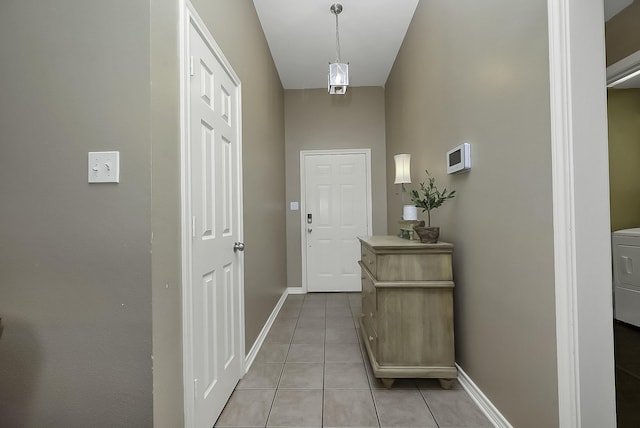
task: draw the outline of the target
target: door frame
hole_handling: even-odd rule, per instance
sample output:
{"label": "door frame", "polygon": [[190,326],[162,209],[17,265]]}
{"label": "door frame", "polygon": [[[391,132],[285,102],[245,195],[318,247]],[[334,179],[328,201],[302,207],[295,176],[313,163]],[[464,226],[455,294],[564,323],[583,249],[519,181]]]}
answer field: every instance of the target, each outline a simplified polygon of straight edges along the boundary
{"label": "door frame", "polygon": [[[559,427],[615,426],[616,414],[613,348],[613,328],[610,223],[606,98],[604,19],[602,1],[547,0],[549,45],[551,146],[553,203],[555,291],[556,303],[556,327]],[[592,204],[593,194],[600,195],[602,203]]]}
{"label": "door frame", "polygon": [[302,260],[302,293],[308,293],[307,274],[307,254],[306,221],[305,217],[306,209],[306,179],[305,160],[307,156],[320,155],[334,155],[365,154],[366,180],[366,195],[367,225],[368,233],[372,235],[372,199],[371,176],[371,149],[367,148],[363,149],[337,149],[315,150],[300,150],[300,189],[301,193],[300,206],[300,224]]}
{"label": "door frame", "polygon": [[[191,246],[191,211],[189,193],[189,155],[187,151],[189,139],[189,99],[188,82],[190,75],[190,60],[187,56],[189,51],[189,27],[192,22],[232,80],[238,91],[238,98],[236,107],[238,146],[236,172],[238,215],[236,221],[239,243],[244,241],[243,225],[242,170],[242,88],[240,80],[193,5],[189,0],[179,0],[179,36],[180,92],[180,124],[181,208],[181,266],[182,296],[182,335],[183,351],[182,355],[184,398],[184,416],[185,428],[195,428],[195,401],[193,355],[193,326],[191,322],[191,265],[192,261]],[[241,362],[241,375],[245,370],[245,319],[244,296],[244,253],[240,253],[238,261],[240,265],[238,278],[239,284],[239,297],[236,308],[240,322],[239,326],[238,356]]]}

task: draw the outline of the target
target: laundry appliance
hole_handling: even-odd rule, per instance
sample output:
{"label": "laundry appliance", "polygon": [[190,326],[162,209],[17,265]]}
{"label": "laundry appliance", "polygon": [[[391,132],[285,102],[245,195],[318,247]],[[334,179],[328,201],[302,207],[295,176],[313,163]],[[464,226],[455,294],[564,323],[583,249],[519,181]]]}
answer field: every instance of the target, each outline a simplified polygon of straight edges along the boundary
{"label": "laundry appliance", "polygon": [[635,228],[616,231],[612,233],[613,269],[614,291],[614,315],[615,319],[631,324],[635,326],[640,326],[640,228]]}

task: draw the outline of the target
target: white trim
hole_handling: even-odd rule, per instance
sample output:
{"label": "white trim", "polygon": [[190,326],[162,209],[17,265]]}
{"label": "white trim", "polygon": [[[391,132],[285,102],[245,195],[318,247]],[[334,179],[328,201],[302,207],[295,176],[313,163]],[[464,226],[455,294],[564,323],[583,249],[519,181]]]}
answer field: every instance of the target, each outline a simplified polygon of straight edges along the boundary
{"label": "white trim", "polygon": [[[237,198],[239,220],[243,218],[242,189],[242,96],[241,92],[242,88],[240,80],[194,7],[189,0],[179,0],[179,49],[180,83],[180,137],[181,191],[181,251],[182,289],[183,359],[184,419],[186,428],[194,428],[195,406],[195,398],[192,380],[193,376],[192,354],[193,344],[191,316],[189,303],[191,299],[189,284],[191,284],[191,216],[188,197],[189,178],[187,173],[190,169],[188,164],[189,158],[187,151],[189,132],[189,105],[188,82],[190,75],[188,55],[190,51],[188,34],[190,22],[192,22],[212,51],[237,88],[238,96],[236,108],[238,149],[236,182],[238,187]],[[244,254],[240,254],[238,314],[240,322],[238,335],[241,339],[238,344],[240,355],[245,355],[244,292]],[[239,221],[237,225],[239,242],[243,242],[243,222]],[[244,373],[244,358],[241,369]]]}
{"label": "white trim", "polygon": [[245,374],[248,372],[263,344],[265,339],[282,307],[288,295],[294,295],[307,294],[302,291],[301,287],[287,287],[284,291],[258,336],[246,357],[245,362]]}
{"label": "white trim", "polygon": [[244,367],[244,373],[247,373],[254,361],[257,354],[261,348],[267,335],[271,328],[289,293],[289,289],[285,289],[265,324],[246,357]]}
{"label": "white trim", "polygon": [[340,149],[318,150],[300,150],[300,187],[301,191],[300,208],[301,249],[302,257],[302,295],[308,291],[307,280],[306,228],[306,193],[305,184],[306,180],[305,161],[305,156],[320,155],[365,154],[366,178],[366,193],[367,215],[367,234],[371,235],[373,230],[372,223],[372,196],[371,173],[371,149],[366,148],[364,149]]}
{"label": "white trim", "polygon": [[188,138],[189,121],[187,117],[187,85],[189,61],[187,60],[188,44],[189,39],[187,35],[188,27],[186,19],[186,0],[179,0],[179,43],[180,115],[180,144],[181,186],[181,272],[182,294],[182,337],[183,353],[182,351],[184,415],[185,428],[190,428],[194,426],[195,411],[194,406],[195,399],[193,389],[187,380],[192,378],[193,369],[192,358],[186,358],[191,354],[192,344],[191,333],[193,329],[190,313],[186,307],[191,300],[191,289],[186,285],[191,283],[191,271],[188,267],[191,259],[191,248],[189,234],[189,217],[185,212],[187,204],[188,181],[186,176],[188,157],[186,150],[186,142]]}
{"label": "white trim", "polygon": [[[605,50],[602,1],[584,2],[572,0],[548,0],[549,57],[554,245],[558,414],[558,426],[571,428],[585,426],[611,427],[616,424],[614,360],[613,349],[610,226],[606,108],[605,76]],[[593,204],[593,195],[598,195],[605,203]]]}
{"label": "white trim", "polygon": [[575,207],[573,151],[573,119],[570,39],[569,0],[548,0],[551,134],[554,243],[554,260],[556,315],[556,331],[559,421],[561,427],[581,427],[580,412],[580,391],[577,298],[577,280],[575,246]]}
{"label": "white trim", "polygon": [[607,86],[612,87],[621,83],[631,78],[631,75],[640,71],[640,49],[634,53],[607,67],[606,71],[607,79]]}
{"label": "white trim", "polygon": [[456,366],[458,370],[458,381],[463,388],[480,408],[491,422],[498,428],[514,428],[509,422],[488,398],[456,362]]}
{"label": "white trim", "polygon": [[[204,40],[212,50],[217,59],[237,87],[241,87],[241,82],[238,76],[233,69],[233,68],[225,56],[222,50],[216,42],[214,38],[192,4],[190,0],[182,0],[186,2],[186,10],[187,14],[185,24],[188,24],[189,19],[193,21],[197,28],[202,34],[204,36]],[[238,124],[242,124],[239,121]]]}

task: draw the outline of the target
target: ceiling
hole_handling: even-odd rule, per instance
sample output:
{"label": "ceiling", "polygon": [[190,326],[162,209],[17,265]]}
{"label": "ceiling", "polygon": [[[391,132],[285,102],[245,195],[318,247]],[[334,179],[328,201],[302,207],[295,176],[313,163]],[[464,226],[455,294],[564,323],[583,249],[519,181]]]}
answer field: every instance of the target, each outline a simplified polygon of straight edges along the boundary
{"label": "ceiling", "polygon": [[[283,86],[286,89],[327,88],[328,63],[336,60],[335,17],[329,10],[334,1],[328,0],[253,0]],[[340,0],[344,10],[339,16],[339,27],[341,51],[341,61],[349,63],[350,86],[384,86],[419,0]]]}
{"label": "ceiling", "polygon": [[[334,0],[253,0],[283,86],[288,89],[327,88],[328,63],[336,60],[335,17],[329,10]],[[350,64],[350,86],[384,86],[419,0],[340,0],[344,10],[339,16],[341,60]],[[605,20],[609,20],[634,2],[634,0],[604,0]],[[626,83],[624,87],[640,87],[640,76],[632,81]]]}

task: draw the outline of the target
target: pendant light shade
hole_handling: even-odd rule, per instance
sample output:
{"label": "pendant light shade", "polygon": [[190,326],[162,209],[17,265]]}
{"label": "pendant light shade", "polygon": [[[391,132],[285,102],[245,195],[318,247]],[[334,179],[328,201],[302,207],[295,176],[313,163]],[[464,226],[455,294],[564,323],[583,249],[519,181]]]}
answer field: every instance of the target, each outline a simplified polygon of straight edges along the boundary
{"label": "pendant light shade", "polygon": [[396,172],[394,184],[400,184],[411,183],[410,166],[410,162],[411,154],[398,154],[394,155],[395,167],[395,172]]}
{"label": "pendant light shade", "polygon": [[349,79],[348,72],[349,64],[345,63],[331,63],[329,65],[328,86],[330,94],[344,94],[349,84]]}
{"label": "pendant light shade", "polygon": [[339,36],[338,15],[343,11],[343,6],[339,3],[333,3],[330,8],[330,12],[335,15],[336,19],[336,61],[329,64],[328,83],[328,90],[329,94],[345,94],[348,86],[349,86],[349,74],[348,76],[349,67],[349,63],[342,63],[340,59],[340,47]]}

